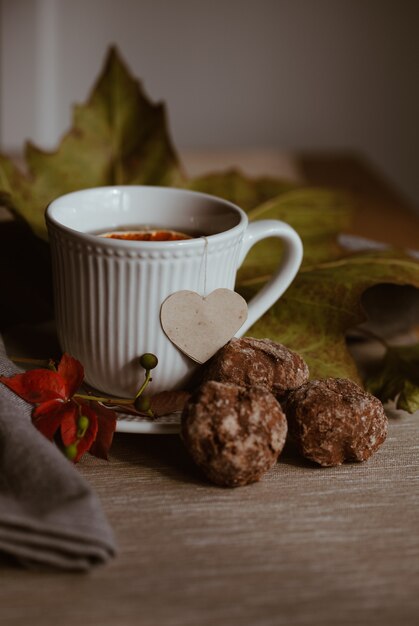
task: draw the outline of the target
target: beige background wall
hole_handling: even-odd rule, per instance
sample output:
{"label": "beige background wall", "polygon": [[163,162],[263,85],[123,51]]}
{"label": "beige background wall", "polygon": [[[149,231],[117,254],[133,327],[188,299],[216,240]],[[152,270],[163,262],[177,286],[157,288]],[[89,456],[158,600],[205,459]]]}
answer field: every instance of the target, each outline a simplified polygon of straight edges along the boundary
{"label": "beige background wall", "polygon": [[7,0],[0,0],[1,13],[0,66],[0,140],[2,149],[18,149],[27,137],[46,147],[52,147],[69,124],[71,103],[83,101],[101,65],[108,44],[115,42],[152,99],[167,101],[172,132],[177,147],[270,147],[286,150],[350,148],[364,152],[419,206],[418,146],[419,76],[419,2],[407,0]]}

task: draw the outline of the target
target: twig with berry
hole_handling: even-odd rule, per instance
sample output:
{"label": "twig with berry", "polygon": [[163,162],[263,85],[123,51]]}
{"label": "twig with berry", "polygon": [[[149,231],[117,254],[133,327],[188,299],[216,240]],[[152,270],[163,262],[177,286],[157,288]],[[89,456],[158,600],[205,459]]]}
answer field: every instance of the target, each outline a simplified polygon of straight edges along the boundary
{"label": "twig with berry", "polygon": [[109,406],[131,406],[140,412],[152,417],[151,399],[143,394],[151,380],[151,371],[157,367],[158,359],[154,354],[148,353],[142,355],[138,361],[145,371],[145,378],[135,397],[131,399],[124,399],[100,396],[79,391],[84,379],[84,368],[78,360],[65,353],[57,366],[50,360],[46,368],[33,369],[10,377],[0,376],[0,381],[27,402],[35,405],[32,414],[32,421],[35,427],[49,439],[57,444],[69,460],[77,462],[85,452],[107,460],[117,421],[116,413]]}

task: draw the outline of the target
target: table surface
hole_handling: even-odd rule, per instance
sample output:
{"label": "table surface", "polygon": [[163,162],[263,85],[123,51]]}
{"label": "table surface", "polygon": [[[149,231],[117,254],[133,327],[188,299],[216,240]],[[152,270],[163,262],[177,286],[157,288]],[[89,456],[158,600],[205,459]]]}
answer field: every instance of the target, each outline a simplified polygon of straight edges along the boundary
{"label": "table surface", "polygon": [[[391,417],[389,437],[377,454],[365,464],[353,464],[323,470],[301,460],[288,448],[274,468],[257,484],[233,490],[219,488],[207,483],[192,465],[177,436],[116,434],[108,463],[86,455],[78,467],[100,497],[119,544],[119,555],[113,562],[86,575],[26,572],[0,561],[0,621],[2,625],[74,625],[215,625],[311,626],[324,625],[416,625],[419,621],[419,454],[419,415]],[[361,198],[354,233],[404,246],[417,246],[418,220],[404,201],[359,158],[351,155],[288,157],[270,150],[234,153],[185,154],[186,168],[192,173],[237,165],[250,174],[268,173],[320,184],[331,184],[356,191]]]}

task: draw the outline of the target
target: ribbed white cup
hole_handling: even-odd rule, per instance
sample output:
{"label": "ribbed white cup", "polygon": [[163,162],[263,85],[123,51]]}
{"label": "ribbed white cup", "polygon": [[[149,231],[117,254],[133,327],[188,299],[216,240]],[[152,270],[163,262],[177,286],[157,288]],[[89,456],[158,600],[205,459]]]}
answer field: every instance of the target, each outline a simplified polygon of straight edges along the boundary
{"label": "ribbed white cup", "polygon": [[[274,236],[285,241],[285,253],[281,265],[272,280],[249,304],[249,318],[237,335],[242,335],[282,294],[295,276],[302,259],[302,243],[293,229],[279,221],[265,220],[248,224],[247,216],[241,209],[226,201],[206,194],[178,189],[140,186],[119,186],[83,190],[62,196],[49,205],[46,216],[51,246],[57,331],[62,349],[83,362],[87,383],[102,391],[117,396],[132,398],[145,376],[137,357],[149,351],[160,359],[149,389],[150,393],[183,387],[198,366],[174,346],[164,333],[160,323],[160,308],[165,299],[175,292],[187,289],[205,295],[220,287],[233,289],[237,270],[251,246],[263,238]],[[98,237],[96,232],[113,231],[132,225],[146,225],[205,233],[205,237],[186,240],[162,242],[116,240]]]}

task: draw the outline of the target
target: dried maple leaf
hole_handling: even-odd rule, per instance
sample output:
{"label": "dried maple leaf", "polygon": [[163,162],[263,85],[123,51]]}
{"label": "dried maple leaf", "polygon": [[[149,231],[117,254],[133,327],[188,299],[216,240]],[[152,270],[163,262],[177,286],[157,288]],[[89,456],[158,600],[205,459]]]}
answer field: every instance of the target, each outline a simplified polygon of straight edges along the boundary
{"label": "dried maple leaf", "polygon": [[56,371],[49,369],[35,369],[9,377],[0,376],[0,382],[4,384],[27,402],[35,405],[32,414],[32,420],[35,427],[52,441],[58,432],[69,457],[76,463],[87,450],[93,454],[102,458],[107,458],[107,452],[111,444],[116,425],[116,417],[114,412],[101,406],[97,403],[87,402],[77,397],[76,393],[83,381],[84,371],[80,362],[65,353],[61,359]]}
{"label": "dried maple leaf", "polygon": [[73,126],[65,135],[56,151],[50,152],[43,151],[28,142],[25,148],[25,157],[28,173],[24,174],[5,155],[0,155],[0,202],[25,219],[36,235],[46,239],[44,212],[48,204],[58,196],[77,189],[116,184],[138,184],[171,185],[180,184],[183,179],[178,160],[167,130],[165,110],[163,104],[152,104],[144,94],[137,80],[133,78],[114,46],[109,52],[102,71],[86,104],[74,106]]}

